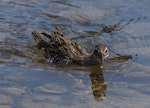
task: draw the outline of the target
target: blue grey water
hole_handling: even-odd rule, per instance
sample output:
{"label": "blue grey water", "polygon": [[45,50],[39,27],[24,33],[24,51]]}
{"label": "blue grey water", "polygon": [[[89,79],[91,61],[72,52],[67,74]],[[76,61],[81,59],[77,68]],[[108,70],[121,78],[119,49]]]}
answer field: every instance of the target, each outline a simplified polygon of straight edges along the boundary
{"label": "blue grey water", "polygon": [[[150,29],[150,4],[149,0],[75,0],[0,0],[0,108],[101,108],[149,108],[150,104]],[[98,43],[103,43],[107,45],[112,52],[110,54],[111,57],[115,56],[114,52],[124,55],[132,55],[133,59],[127,61],[122,63],[116,63],[112,64],[106,63],[103,71],[104,81],[107,85],[107,89],[105,99],[99,101],[94,98],[92,91],[92,84],[89,75],[90,71],[89,67],[82,67],[78,66],[72,67],[60,67],[46,63],[43,57],[37,49],[36,49],[34,41],[31,35],[31,31],[35,29],[40,31],[43,30],[49,32],[56,26],[61,26],[65,34],[70,38],[81,34],[85,34],[89,31],[99,32],[103,26],[112,25],[120,22],[125,25],[123,28],[109,34],[105,33],[101,36],[78,40],[87,50],[91,51],[94,45]]]}

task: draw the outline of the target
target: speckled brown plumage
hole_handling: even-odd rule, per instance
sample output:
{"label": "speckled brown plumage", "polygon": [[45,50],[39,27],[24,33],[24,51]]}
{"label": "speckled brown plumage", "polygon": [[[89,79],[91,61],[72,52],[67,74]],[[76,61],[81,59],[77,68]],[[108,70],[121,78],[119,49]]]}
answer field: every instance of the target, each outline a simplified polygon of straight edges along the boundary
{"label": "speckled brown plumage", "polygon": [[[84,64],[82,65],[89,64],[89,65],[91,64],[95,65],[96,64],[101,64],[99,63],[103,60],[99,60],[98,56],[96,56],[96,54],[93,53],[92,55],[88,54],[84,48],[82,48],[82,46],[76,42],[72,40],[71,40],[62,33],[59,27],[54,28],[54,29],[51,34],[48,34],[44,32],[40,34],[38,32],[34,31],[33,30],[32,35],[36,42],[37,47],[41,50],[44,56],[49,62],[57,64]],[[96,49],[97,54],[101,51],[98,51],[97,50],[101,49],[102,46],[106,46],[101,44],[96,47]]]}

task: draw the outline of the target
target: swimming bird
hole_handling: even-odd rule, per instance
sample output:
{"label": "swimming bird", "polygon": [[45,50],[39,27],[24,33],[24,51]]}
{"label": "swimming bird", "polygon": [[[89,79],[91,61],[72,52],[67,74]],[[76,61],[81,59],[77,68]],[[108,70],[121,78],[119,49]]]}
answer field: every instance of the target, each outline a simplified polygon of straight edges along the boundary
{"label": "swimming bird", "polygon": [[67,64],[84,65],[94,66],[97,65],[102,65],[104,60],[105,59],[109,56],[109,52],[107,46],[103,44],[100,44],[96,45],[94,50],[92,54],[90,54],[79,44],[75,41],[70,39],[62,33],[60,27],[55,27],[52,31],[51,35],[45,32],[39,33],[36,30],[32,31],[32,35],[35,40],[37,48],[41,51],[48,62],[56,64],[63,64],[61,65]]}

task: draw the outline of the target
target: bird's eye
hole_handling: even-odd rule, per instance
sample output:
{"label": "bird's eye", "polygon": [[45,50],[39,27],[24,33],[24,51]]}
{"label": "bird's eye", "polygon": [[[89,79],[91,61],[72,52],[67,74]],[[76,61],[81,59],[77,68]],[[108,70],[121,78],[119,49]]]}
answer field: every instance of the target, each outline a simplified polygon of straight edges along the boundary
{"label": "bird's eye", "polygon": [[98,51],[96,50],[94,50],[94,54],[97,55],[98,55]]}

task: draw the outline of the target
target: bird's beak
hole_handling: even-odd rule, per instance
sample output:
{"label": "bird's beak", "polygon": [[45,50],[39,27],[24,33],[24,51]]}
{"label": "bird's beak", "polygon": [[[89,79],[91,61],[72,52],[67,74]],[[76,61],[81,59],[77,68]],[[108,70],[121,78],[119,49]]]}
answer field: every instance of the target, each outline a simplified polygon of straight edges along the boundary
{"label": "bird's beak", "polygon": [[100,53],[99,52],[98,57],[100,59],[102,66],[103,64],[104,58],[102,53]]}
{"label": "bird's beak", "polygon": [[101,68],[103,68],[104,57],[102,53],[101,52],[99,56],[101,63]]}

